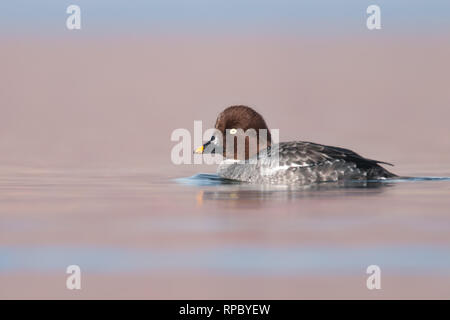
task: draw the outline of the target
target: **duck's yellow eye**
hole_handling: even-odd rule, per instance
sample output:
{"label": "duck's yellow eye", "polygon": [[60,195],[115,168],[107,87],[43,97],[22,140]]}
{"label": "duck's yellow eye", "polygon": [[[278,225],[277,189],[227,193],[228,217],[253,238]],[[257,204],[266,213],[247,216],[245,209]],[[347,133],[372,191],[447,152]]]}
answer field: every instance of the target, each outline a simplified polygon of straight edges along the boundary
{"label": "duck's yellow eye", "polygon": [[230,134],[236,134],[237,130],[238,129],[233,129],[235,128],[231,129],[230,132],[229,130]]}

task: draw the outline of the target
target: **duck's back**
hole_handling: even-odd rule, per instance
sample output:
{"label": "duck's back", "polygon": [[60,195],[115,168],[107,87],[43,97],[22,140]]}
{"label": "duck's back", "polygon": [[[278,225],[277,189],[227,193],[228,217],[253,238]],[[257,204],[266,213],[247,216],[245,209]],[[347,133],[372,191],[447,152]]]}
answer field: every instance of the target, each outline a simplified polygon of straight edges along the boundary
{"label": "duck's back", "polygon": [[273,145],[256,156],[246,161],[234,161],[226,160],[219,166],[218,174],[224,178],[254,183],[299,184],[308,184],[318,182],[346,180],[370,180],[392,178],[397,176],[378,165],[385,162],[365,158],[350,150],[342,148],[322,145],[309,142],[294,141],[292,142],[284,142]]}

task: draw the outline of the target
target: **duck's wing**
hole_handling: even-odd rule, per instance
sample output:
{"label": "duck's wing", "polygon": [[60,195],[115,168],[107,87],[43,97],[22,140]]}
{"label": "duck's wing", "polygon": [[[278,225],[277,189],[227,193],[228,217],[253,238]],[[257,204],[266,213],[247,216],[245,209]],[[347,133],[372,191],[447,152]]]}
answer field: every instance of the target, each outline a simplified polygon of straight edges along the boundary
{"label": "duck's wing", "polygon": [[280,164],[288,166],[298,166],[300,167],[315,166],[322,164],[328,161],[338,160],[342,160],[353,163],[359,168],[364,169],[369,169],[374,167],[378,167],[378,164],[382,164],[393,165],[386,162],[365,158],[350,150],[342,148],[323,145],[310,142],[298,141],[294,141],[292,142],[284,142],[277,145],[272,152],[278,152]]}

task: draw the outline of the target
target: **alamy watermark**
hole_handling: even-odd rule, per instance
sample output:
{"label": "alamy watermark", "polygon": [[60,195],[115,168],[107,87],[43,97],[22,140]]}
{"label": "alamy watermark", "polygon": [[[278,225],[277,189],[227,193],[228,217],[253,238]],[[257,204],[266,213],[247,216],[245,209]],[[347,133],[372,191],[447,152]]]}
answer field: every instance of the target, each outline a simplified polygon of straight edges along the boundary
{"label": "alamy watermark", "polygon": [[377,5],[370,5],[366,10],[366,14],[370,14],[366,21],[366,25],[369,30],[377,30],[381,29],[381,10],[379,6]]}
{"label": "alamy watermark", "polygon": [[[81,10],[80,6],[72,4],[67,7],[66,13],[71,15],[66,18],[66,26],[68,30],[81,30]],[[381,8],[377,5],[373,4],[373,5],[368,6],[366,10],[366,14],[370,14],[369,15],[366,20],[366,25],[369,30],[377,30],[381,29]]]}
{"label": "alamy watermark", "polygon": [[81,8],[77,5],[71,5],[67,7],[66,12],[67,14],[71,14],[67,17],[66,21],[66,25],[67,29],[72,30],[80,30],[81,28]]}
{"label": "alamy watermark", "polygon": [[367,289],[372,290],[377,289],[377,290],[381,289],[381,270],[379,266],[377,265],[371,265],[367,267],[366,272],[366,273],[371,275],[367,278],[366,283]]}
{"label": "alamy watermark", "polygon": [[66,282],[66,288],[70,290],[81,290],[81,268],[77,265],[69,265],[66,270],[66,273],[71,275],[67,277]]}
{"label": "alamy watermark", "polygon": [[244,161],[251,164],[257,163],[258,159],[262,157],[270,157],[272,163],[278,160],[278,154],[277,150],[270,147],[279,143],[279,129],[272,129],[270,132],[266,129],[249,129],[245,130],[238,128],[234,128],[226,129],[224,133],[214,128],[209,128],[203,132],[202,121],[194,121],[193,136],[188,129],[180,128],[174,130],[171,135],[171,141],[176,142],[171,151],[171,162],[177,165],[186,164],[219,164],[226,159],[234,161]]}

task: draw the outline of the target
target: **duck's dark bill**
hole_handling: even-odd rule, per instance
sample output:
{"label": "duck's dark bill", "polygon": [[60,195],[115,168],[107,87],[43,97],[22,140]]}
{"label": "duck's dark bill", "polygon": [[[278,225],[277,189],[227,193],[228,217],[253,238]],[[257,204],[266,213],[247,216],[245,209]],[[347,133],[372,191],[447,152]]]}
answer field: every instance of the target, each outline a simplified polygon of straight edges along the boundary
{"label": "duck's dark bill", "polygon": [[214,154],[216,153],[216,149],[219,148],[217,145],[212,144],[212,140],[213,142],[215,138],[214,135],[210,140],[201,146],[194,150],[194,154],[201,154],[205,153]]}

